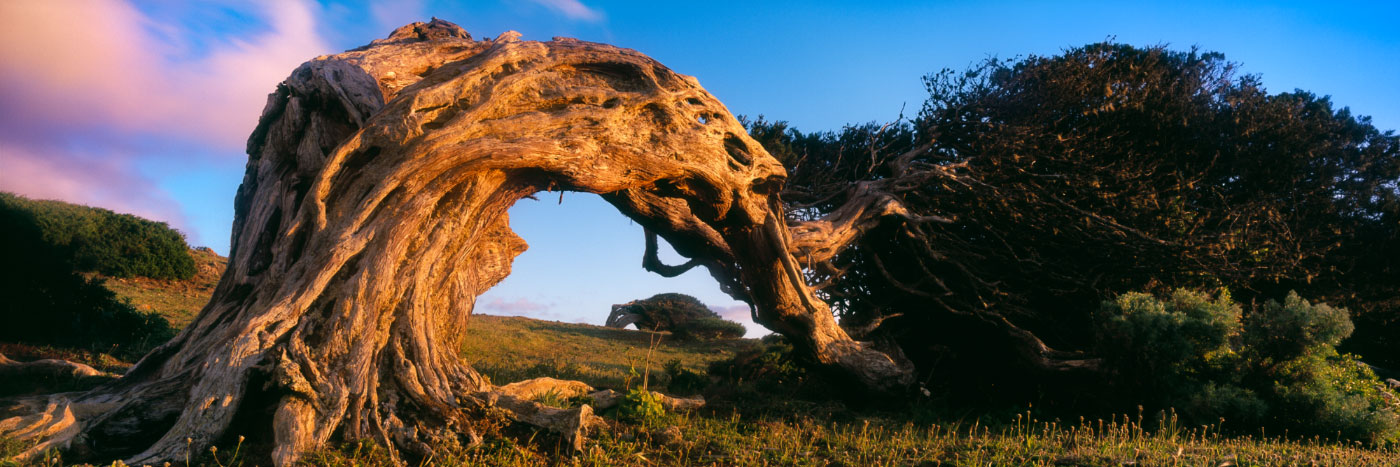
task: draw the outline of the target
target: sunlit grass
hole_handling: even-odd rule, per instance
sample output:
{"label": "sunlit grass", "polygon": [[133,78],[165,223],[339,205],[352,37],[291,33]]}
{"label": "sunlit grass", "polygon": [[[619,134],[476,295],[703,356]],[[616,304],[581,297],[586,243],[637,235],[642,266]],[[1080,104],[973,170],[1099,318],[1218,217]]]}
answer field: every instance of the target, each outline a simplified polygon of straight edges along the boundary
{"label": "sunlit grass", "polygon": [[[460,354],[463,360],[498,385],[543,376],[581,381],[600,388],[622,389],[629,370],[644,371],[648,363],[645,357],[652,333],[598,326],[476,314],[471,316]],[[732,357],[739,350],[755,343],[751,339],[725,339],[710,341],[680,341],[660,332],[661,344],[655,350],[649,363],[652,375],[660,374],[664,362],[679,360],[683,367],[703,373],[711,362]]]}
{"label": "sunlit grass", "polygon": [[[495,433],[484,433],[481,444],[452,443],[432,446],[433,454],[409,465],[634,466],[673,465],[723,466],[738,465],[850,466],[939,465],[959,466],[1284,465],[1400,466],[1400,453],[1393,447],[1379,449],[1318,439],[1282,439],[1272,435],[1229,436],[1217,426],[1182,426],[1172,414],[1123,416],[1101,420],[1041,420],[1035,412],[965,419],[940,417],[937,411],[916,406],[899,413],[864,411],[828,407],[835,402],[808,402],[751,388],[734,394],[743,400],[720,401],[695,413],[674,413],[637,423],[620,421],[614,413],[604,412],[608,425],[594,433],[583,451],[571,452],[557,436],[519,424]],[[479,315],[471,318],[462,357],[499,384],[539,376],[578,379],[600,387],[621,387],[633,365],[640,371],[651,333],[573,324]],[[752,341],[682,342],[663,339],[651,359],[653,379],[665,361],[680,360],[686,368],[702,371],[709,362],[729,357]],[[394,466],[387,450],[371,442],[347,442],[309,453],[300,463],[309,466]],[[200,466],[265,465],[267,460],[251,455],[237,443],[219,446],[217,451],[190,453],[191,464]],[[0,460],[24,449],[23,442],[0,439]],[[69,466],[56,452],[32,465]],[[559,407],[584,400],[545,396],[543,402]],[[23,465],[13,461],[0,461],[0,467]],[[679,436],[664,434],[672,426]]]}
{"label": "sunlit grass", "polygon": [[[981,466],[1022,465],[1033,466],[1070,465],[1099,466],[1136,465],[1305,465],[1394,466],[1400,452],[1309,440],[1260,439],[1252,436],[1230,437],[1220,435],[1215,427],[1147,427],[1129,418],[1077,422],[1069,425],[1020,417],[1005,423],[985,424],[979,421],[923,425],[882,418],[837,422],[812,419],[745,418],[738,415],[671,415],[648,426],[618,425],[597,435],[594,442],[580,454],[558,453],[558,443],[539,437],[521,440],[507,438],[495,439],[480,446],[444,451],[427,465],[715,465],[874,466],[917,465]],[[307,460],[307,465],[381,465],[369,451],[322,451]],[[677,426],[682,434],[680,442],[666,442],[656,435],[661,426]]]}
{"label": "sunlit grass", "polygon": [[140,311],[153,312],[165,318],[176,329],[182,328],[190,323],[198,312],[207,304],[228,260],[208,250],[191,249],[190,253],[195,262],[196,275],[188,280],[151,279],[138,277],[130,278],[107,278],[104,285],[121,299],[128,300]]}

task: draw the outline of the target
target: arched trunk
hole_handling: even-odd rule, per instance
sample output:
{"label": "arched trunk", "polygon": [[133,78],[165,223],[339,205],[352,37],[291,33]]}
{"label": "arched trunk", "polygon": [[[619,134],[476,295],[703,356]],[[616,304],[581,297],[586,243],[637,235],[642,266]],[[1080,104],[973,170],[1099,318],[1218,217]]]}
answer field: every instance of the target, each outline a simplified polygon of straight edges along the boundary
{"label": "arched trunk", "polygon": [[177,338],[149,354],[117,382],[89,391],[13,401],[0,415],[0,435],[43,441],[31,454],[50,447],[68,448],[80,458],[125,458],[132,464],[179,460],[224,438],[267,433],[275,464],[284,465],[333,438],[377,440],[398,455],[424,456],[438,443],[467,433],[478,410],[493,404],[507,409],[528,422],[575,434],[592,419],[588,407],[563,412],[491,392],[491,384],[457,358],[458,341],[477,296],[504,278],[526,244],[509,229],[506,210],[521,198],[546,189],[597,193],[711,271],[731,294],[755,305],[759,322],[788,336],[822,361],[876,390],[896,390],[911,382],[908,361],[848,338],[806,284],[792,255],[783,211],[776,195],[786,173],[694,79],[674,73],[635,51],[579,41],[523,42],[510,32],[492,41],[476,41],[455,25],[438,20],[406,26],[364,48],[302,64],[272,95],[249,144],[249,163],[237,197],[230,265],[207,307]]}

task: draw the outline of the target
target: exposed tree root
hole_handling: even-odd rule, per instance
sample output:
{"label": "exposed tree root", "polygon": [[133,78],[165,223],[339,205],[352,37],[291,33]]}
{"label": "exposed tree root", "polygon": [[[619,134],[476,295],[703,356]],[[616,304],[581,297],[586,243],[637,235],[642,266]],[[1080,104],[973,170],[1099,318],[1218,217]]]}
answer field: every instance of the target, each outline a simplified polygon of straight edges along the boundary
{"label": "exposed tree root", "polygon": [[96,369],[88,365],[64,360],[46,359],[27,362],[19,362],[9,359],[0,353],[0,379],[10,380],[15,379],[42,378],[50,379],[55,378],[115,377],[116,376]]}

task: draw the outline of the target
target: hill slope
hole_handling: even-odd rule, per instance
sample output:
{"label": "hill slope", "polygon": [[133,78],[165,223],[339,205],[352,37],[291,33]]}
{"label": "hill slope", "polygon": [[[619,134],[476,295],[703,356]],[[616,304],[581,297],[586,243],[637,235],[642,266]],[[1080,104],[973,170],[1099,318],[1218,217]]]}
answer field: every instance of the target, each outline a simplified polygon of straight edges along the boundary
{"label": "hill slope", "polygon": [[[442,465],[556,465],[562,460],[578,465],[1056,465],[1278,465],[1315,462],[1331,465],[1393,465],[1395,451],[1366,449],[1312,440],[1288,441],[1221,437],[1217,427],[1179,427],[1171,420],[1118,417],[1109,422],[1092,420],[1073,422],[1033,420],[1038,413],[975,415],[928,399],[894,412],[849,408],[834,400],[802,400],[787,386],[723,380],[706,391],[712,406],[691,414],[673,413],[639,424],[613,420],[586,451],[567,458],[552,454],[559,448],[546,436],[501,437],[474,448],[444,447]],[[694,371],[760,344],[743,339],[683,343],[666,334],[531,319],[476,314],[470,318],[461,357],[498,384],[542,376],[581,380],[597,387],[621,388],[633,368],[640,374],[649,365],[653,388],[666,386],[660,366],[671,359]],[[156,311],[178,323],[185,323],[207,301],[224,259],[205,251],[194,251],[201,272],[191,281],[111,280],[107,284],[140,309]],[[394,465],[382,450],[349,443],[311,454],[306,465]],[[64,349],[48,348],[27,356],[83,359]],[[196,465],[233,465],[225,455],[217,460],[206,454],[194,460]],[[0,460],[21,445],[0,438]],[[220,453],[236,451],[236,445],[220,446]],[[16,348],[0,343],[0,351],[10,354]],[[659,338],[648,361],[647,354],[654,338]]]}
{"label": "hill slope", "polygon": [[123,278],[106,276],[105,286],[122,299],[130,301],[138,310],[156,313],[168,320],[173,327],[180,329],[187,325],[209,300],[229,260],[207,248],[201,247],[188,250],[195,265],[195,275],[189,279],[156,279],[140,277]]}
{"label": "hill slope", "polygon": [[[739,351],[756,344],[754,339],[723,339],[711,341],[683,341],[673,338],[670,334],[618,329],[592,325],[538,320],[521,317],[509,317],[475,314],[469,320],[461,354],[464,360],[498,384],[543,376],[584,381],[596,387],[622,389],[626,378],[633,369],[640,375],[649,366],[652,381],[656,381],[661,368],[666,362],[679,361],[682,367],[703,373],[711,362],[729,358]],[[656,339],[656,345],[647,359],[652,339]]]}

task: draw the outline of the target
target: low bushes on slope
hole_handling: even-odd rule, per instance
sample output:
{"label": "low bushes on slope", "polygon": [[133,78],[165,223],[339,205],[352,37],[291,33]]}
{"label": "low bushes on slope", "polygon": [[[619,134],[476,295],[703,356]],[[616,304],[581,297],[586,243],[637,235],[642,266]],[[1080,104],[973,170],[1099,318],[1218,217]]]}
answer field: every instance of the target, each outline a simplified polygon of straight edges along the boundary
{"label": "low bushes on slope", "polygon": [[1377,445],[1400,442],[1400,399],[1377,379],[1374,373],[1354,356],[1337,352],[1336,346],[1354,330],[1346,309],[1311,303],[1291,293],[1282,302],[1270,301],[1247,315],[1225,292],[1215,296],[1179,289],[1168,298],[1139,293],[1126,293],[1104,304],[1097,318],[1098,346],[1120,390],[1153,405],[1178,407],[1196,422],[1213,423],[1223,418],[1225,426],[1252,433],[1262,428],[1274,434],[1362,441]]}
{"label": "low bushes on slope", "polygon": [[5,217],[3,229],[32,227],[54,255],[61,256],[74,270],[116,277],[145,277],[161,279],[188,279],[194,276],[196,268],[185,241],[181,234],[163,223],[101,209],[56,201],[32,200],[8,193],[0,193],[0,209],[12,214]]}
{"label": "low bushes on slope", "polygon": [[103,279],[86,277],[76,272],[69,248],[46,237],[47,228],[36,222],[33,212],[15,208],[10,202],[17,198],[4,194],[0,199],[0,257],[0,303],[0,341],[76,348],[109,353],[123,359],[134,359],[174,336],[174,331],[166,320],[155,314],[140,312],[103,286]]}

